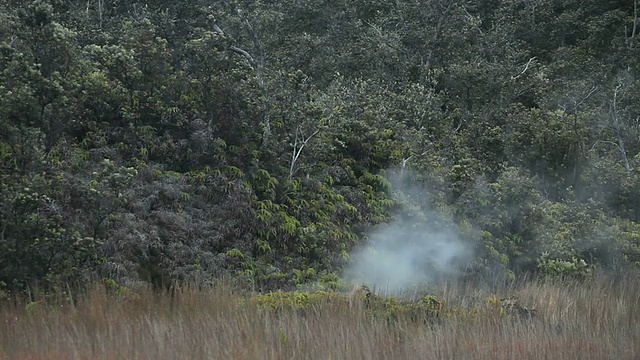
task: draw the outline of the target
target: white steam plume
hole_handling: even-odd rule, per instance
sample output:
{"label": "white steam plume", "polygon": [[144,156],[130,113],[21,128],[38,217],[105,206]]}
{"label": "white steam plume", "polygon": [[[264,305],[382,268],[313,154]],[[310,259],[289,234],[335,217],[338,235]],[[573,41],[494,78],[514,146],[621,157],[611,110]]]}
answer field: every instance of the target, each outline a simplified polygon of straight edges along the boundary
{"label": "white steam plume", "polygon": [[364,247],[359,248],[352,254],[350,264],[345,271],[344,278],[359,284],[364,284],[377,290],[391,294],[398,294],[426,283],[433,283],[440,280],[455,278],[468,263],[472,260],[473,252],[471,245],[461,241],[455,230],[436,226],[428,221],[409,220],[405,217],[393,221],[379,228],[369,235],[369,243]]}

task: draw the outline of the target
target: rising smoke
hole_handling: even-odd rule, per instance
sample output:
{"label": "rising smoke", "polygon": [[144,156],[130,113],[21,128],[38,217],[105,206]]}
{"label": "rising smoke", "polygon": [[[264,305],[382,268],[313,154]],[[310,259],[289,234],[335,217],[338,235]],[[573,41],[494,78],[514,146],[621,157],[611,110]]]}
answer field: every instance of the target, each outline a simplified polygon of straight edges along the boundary
{"label": "rising smoke", "polygon": [[[358,249],[352,254],[350,264],[345,271],[343,277],[357,284],[364,284],[377,291],[389,294],[399,294],[422,286],[457,277],[468,263],[472,260],[473,254],[472,246],[462,241],[449,220],[449,226],[443,226],[441,221],[428,221],[425,216],[411,216],[404,214],[396,216],[394,221],[378,228],[368,235],[369,240],[366,245]],[[402,189],[397,175],[392,182],[400,195],[407,199],[407,194],[414,195],[411,199],[421,199],[425,202],[425,189]],[[426,204],[420,204],[420,212],[425,213]],[[431,211],[432,218],[439,218]]]}

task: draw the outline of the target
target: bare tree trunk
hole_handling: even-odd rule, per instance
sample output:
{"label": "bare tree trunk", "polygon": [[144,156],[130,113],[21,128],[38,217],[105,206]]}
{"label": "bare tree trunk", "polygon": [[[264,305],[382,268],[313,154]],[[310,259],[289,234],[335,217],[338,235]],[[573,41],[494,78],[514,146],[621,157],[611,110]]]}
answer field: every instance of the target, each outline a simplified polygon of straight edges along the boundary
{"label": "bare tree trunk", "polygon": [[615,146],[619,152],[624,162],[625,170],[629,173],[632,171],[630,162],[627,155],[624,138],[624,133],[625,131],[624,126],[620,120],[618,106],[620,96],[620,92],[623,86],[621,81],[614,90],[612,99],[609,105],[609,112],[611,123],[611,128],[615,133],[616,137],[616,141],[606,140],[597,140],[592,147],[593,148],[601,143],[608,144]]}
{"label": "bare tree trunk", "polygon": [[98,7],[99,23],[99,27],[102,28],[103,16],[103,0],[98,0]]}
{"label": "bare tree trunk", "polygon": [[441,37],[444,25],[450,14],[454,1],[450,0],[444,7],[438,1],[438,7],[442,7],[439,9],[438,20],[431,41],[431,47],[426,55],[426,59],[423,65],[426,73],[428,72],[432,66],[433,56],[435,49],[436,44]]}
{"label": "bare tree trunk", "polygon": [[[253,56],[246,50],[233,45],[229,47],[230,50],[244,57],[254,69],[258,86],[264,95],[266,95],[266,93],[263,70],[264,70],[264,55],[255,29],[248,20],[239,13],[239,14],[243,19],[243,23],[252,41],[254,50],[255,57]],[[263,122],[264,128],[263,138],[268,137],[271,133],[269,111],[269,106],[263,95],[261,102],[263,110]],[[219,34],[224,35],[224,31],[216,24],[213,24],[212,29]]]}
{"label": "bare tree trunk", "polygon": [[636,34],[637,29],[638,17],[638,0],[634,0],[634,18],[632,30],[631,39],[633,40]]}
{"label": "bare tree trunk", "polygon": [[622,85],[619,84],[614,91],[614,96],[610,108],[611,117],[613,128],[615,129],[617,138],[617,146],[623,158],[625,165],[626,172],[630,172],[631,170],[630,164],[626,152],[625,145],[623,137],[623,130],[618,115],[618,110],[617,108],[619,91]]}
{"label": "bare tree trunk", "polygon": [[[103,16],[103,11],[104,5],[103,0],[97,0],[97,10],[99,22],[99,27],[102,28]],[[88,17],[90,16],[91,0],[87,0],[86,5],[86,16]]]}

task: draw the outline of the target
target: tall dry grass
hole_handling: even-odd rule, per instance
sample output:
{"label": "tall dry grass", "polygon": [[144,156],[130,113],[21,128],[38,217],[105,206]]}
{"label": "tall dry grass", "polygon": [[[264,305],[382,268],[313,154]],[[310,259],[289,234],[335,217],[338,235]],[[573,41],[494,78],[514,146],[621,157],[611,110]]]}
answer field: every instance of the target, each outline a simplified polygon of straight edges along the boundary
{"label": "tall dry grass", "polygon": [[[301,311],[293,308],[276,311],[262,311],[253,296],[235,291],[223,285],[207,289],[184,288],[171,295],[159,295],[145,289],[122,295],[111,294],[104,286],[96,286],[74,300],[63,296],[39,302],[26,303],[18,301],[4,302],[0,312],[0,359],[493,359],[640,359],[640,278],[630,277],[618,282],[603,278],[583,282],[531,281],[504,290],[496,295],[480,288],[444,286],[439,297],[448,309],[457,309],[434,324],[373,316],[354,295],[347,301],[325,301]],[[532,319],[504,315],[486,302],[495,297],[515,296],[524,304],[536,307],[538,314]]]}

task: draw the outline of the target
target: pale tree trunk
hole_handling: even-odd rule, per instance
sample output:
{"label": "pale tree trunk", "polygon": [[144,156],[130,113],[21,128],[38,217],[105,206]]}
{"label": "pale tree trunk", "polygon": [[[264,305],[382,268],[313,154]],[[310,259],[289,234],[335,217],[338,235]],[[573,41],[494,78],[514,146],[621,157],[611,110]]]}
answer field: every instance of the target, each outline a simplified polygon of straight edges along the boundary
{"label": "pale tree trunk", "polygon": [[633,40],[635,37],[637,29],[638,17],[638,0],[634,0],[634,17],[632,29],[631,39]]}
{"label": "pale tree trunk", "polygon": [[[261,45],[259,41],[257,33],[249,21],[239,13],[239,14],[243,19],[243,24],[251,39],[253,46],[254,55],[253,57],[249,51],[233,45],[229,47],[229,50],[244,57],[249,63],[255,71],[257,84],[263,94],[263,99],[261,99],[261,105],[263,109],[263,122],[264,128],[263,138],[268,137],[271,133],[269,111],[269,107],[268,103],[265,99],[266,95],[264,76],[264,56]],[[214,31],[224,36],[223,30],[215,23],[212,27]]]}
{"label": "pale tree trunk", "polygon": [[615,140],[597,140],[592,147],[592,149],[601,144],[608,144],[614,146],[618,151],[623,160],[625,169],[629,174],[632,170],[631,165],[627,153],[624,139],[624,135],[627,130],[620,118],[619,109],[619,104],[623,88],[622,79],[613,91],[613,97],[609,103],[609,117],[610,123],[608,128],[614,131],[615,136]]}
{"label": "pale tree trunk", "polygon": [[428,73],[432,65],[434,51],[436,51],[435,47],[441,36],[443,31],[443,28],[450,14],[454,1],[450,0],[446,5],[438,3],[441,8],[438,14],[438,18],[435,30],[434,30],[431,41],[432,42],[431,47],[428,51],[426,55],[426,59],[424,62],[424,70]]}
{"label": "pale tree trunk", "polygon": [[626,151],[624,142],[623,135],[624,130],[619,118],[618,109],[618,95],[622,86],[623,85],[619,84],[614,91],[613,99],[610,106],[610,110],[612,125],[616,133],[617,141],[616,145],[621,154],[624,161],[626,171],[628,172],[632,171],[630,165]]}
{"label": "pale tree trunk", "polygon": [[[104,0],[97,0],[97,5],[96,3],[99,22],[99,27],[102,28],[103,18],[103,16]],[[88,17],[90,16],[91,0],[87,0],[86,7],[86,16]]]}

